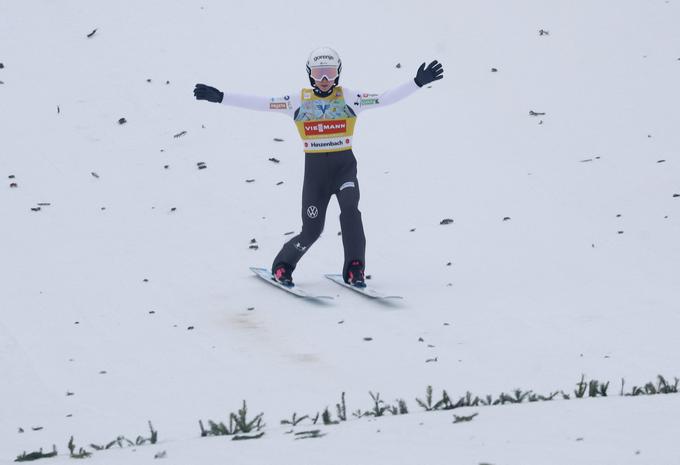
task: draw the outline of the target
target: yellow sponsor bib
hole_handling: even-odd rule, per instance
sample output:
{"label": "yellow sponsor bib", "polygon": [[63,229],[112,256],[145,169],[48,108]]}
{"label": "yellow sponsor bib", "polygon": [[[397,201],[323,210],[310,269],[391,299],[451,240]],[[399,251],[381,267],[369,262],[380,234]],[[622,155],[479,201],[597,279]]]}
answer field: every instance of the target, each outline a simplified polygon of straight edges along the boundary
{"label": "yellow sponsor bib", "polygon": [[304,144],[304,151],[308,153],[341,151],[350,149],[356,120],[356,115],[346,103],[344,97],[342,87],[336,87],[331,95],[325,98],[316,96],[312,89],[302,89],[300,109],[295,113],[295,122]]}

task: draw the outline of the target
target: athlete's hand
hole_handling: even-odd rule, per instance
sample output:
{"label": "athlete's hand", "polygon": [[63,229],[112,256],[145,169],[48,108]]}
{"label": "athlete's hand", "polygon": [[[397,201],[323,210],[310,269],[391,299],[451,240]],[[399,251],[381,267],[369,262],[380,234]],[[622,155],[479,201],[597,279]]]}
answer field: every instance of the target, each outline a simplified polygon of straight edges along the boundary
{"label": "athlete's hand", "polygon": [[198,83],[200,84],[196,84],[194,91],[194,95],[197,100],[206,100],[211,102],[220,103],[222,102],[224,94],[216,88]]}
{"label": "athlete's hand", "polygon": [[443,65],[436,60],[434,60],[426,67],[426,63],[422,63],[417,72],[415,79],[415,83],[420,87],[421,87],[434,81],[439,80],[443,78]]}

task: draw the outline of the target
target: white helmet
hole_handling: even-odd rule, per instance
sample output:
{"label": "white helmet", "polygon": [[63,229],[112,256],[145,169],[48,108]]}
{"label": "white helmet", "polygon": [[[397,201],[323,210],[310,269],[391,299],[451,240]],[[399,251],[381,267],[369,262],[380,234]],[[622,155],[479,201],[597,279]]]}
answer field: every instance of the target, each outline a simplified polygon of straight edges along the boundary
{"label": "white helmet", "polygon": [[[333,49],[329,47],[322,47],[314,50],[310,53],[306,66],[310,82],[314,87],[315,83],[315,79],[312,77],[312,73],[315,68],[328,78],[330,80],[335,82],[337,86],[339,82],[339,76],[341,71],[342,63],[338,53]],[[324,74],[323,71],[329,71]],[[335,73],[332,72],[334,68]]]}

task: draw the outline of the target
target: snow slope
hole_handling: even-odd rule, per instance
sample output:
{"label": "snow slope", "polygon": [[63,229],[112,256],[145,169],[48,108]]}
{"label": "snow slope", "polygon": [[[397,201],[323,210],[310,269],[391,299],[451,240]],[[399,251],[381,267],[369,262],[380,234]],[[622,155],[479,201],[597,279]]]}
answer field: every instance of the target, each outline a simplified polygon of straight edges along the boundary
{"label": "snow slope", "polygon": [[[481,396],[521,388],[543,393],[573,389],[582,375],[611,383],[614,395],[624,377],[628,386],[680,374],[678,351],[680,230],[680,139],[677,110],[680,69],[680,5],[674,0],[576,2],[346,2],[329,12],[311,11],[308,2],[241,4],[211,0],[122,2],[7,0],[0,3],[0,248],[0,464],[54,442],[63,456],[71,434],[82,445],[146,433],[147,419],[158,429],[162,444],[145,449],[99,452],[91,459],[103,463],[140,463],[167,449],[167,461],[211,463],[242,456],[242,463],[452,463],[535,464],[614,463],[680,463],[678,395],[576,400],[452,411],[460,416],[480,412],[472,422],[452,425],[452,412],[424,413],[415,402],[429,384],[457,395],[470,391]],[[268,266],[290,231],[298,231],[303,158],[293,123],[282,117],[194,101],[191,88],[198,81],[236,92],[281,96],[305,86],[304,60],[312,47],[333,45],[343,56],[343,84],[381,91],[412,78],[419,63],[436,58],[445,64],[445,79],[392,107],[360,115],[355,139],[372,285],[405,296],[404,302],[385,306],[346,292],[321,276],[340,269],[342,255],[336,204],[332,200],[324,234],[302,261],[294,278],[309,291],[336,295],[333,303],[315,304],[290,297],[252,277],[248,266]],[[370,390],[390,402],[403,397],[411,415],[353,421],[325,428],[324,438],[293,441],[279,420],[332,408],[345,391],[351,411],[371,407]],[[198,419],[226,419],[243,401],[268,424],[265,438],[241,443],[199,438]]]}

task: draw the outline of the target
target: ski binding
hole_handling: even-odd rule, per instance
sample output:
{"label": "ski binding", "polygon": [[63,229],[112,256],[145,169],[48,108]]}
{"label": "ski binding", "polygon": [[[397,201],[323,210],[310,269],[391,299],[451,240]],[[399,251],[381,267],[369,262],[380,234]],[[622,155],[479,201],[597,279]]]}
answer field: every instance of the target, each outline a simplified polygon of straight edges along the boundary
{"label": "ski binding", "polygon": [[285,286],[278,282],[273,276],[270,270],[265,268],[250,267],[250,270],[263,280],[287,292],[302,298],[313,299],[335,299],[331,296],[310,294],[301,288],[295,285],[291,286]]}
{"label": "ski binding", "polygon": [[338,274],[326,274],[324,276],[335,283],[352,290],[367,297],[375,299],[403,299],[403,296],[394,295],[390,295],[384,294],[376,290],[369,286],[363,287],[354,286],[349,284],[345,282],[342,275]]}

